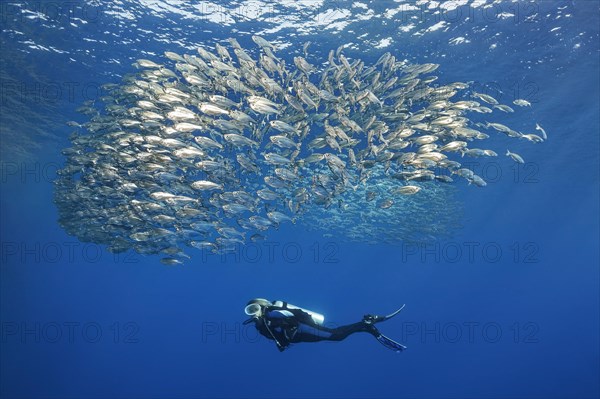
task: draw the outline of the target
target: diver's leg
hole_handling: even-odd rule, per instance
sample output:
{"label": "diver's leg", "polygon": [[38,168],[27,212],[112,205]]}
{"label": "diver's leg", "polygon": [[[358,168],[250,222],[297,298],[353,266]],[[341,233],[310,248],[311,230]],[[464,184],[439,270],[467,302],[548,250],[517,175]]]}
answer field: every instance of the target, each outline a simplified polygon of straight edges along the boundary
{"label": "diver's leg", "polygon": [[300,323],[293,336],[290,342],[316,342],[325,340],[329,340],[335,329],[333,329],[313,323],[309,324]]}
{"label": "diver's leg", "polygon": [[367,332],[374,336],[378,341],[387,348],[397,352],[403,351],[406,347],[399,343],[380,333],[376,327],[372,323],[364,321],[346,326],[342,326],[337,329],[335,329],[329,340],[336,341],[340,341],[352,334],[358,332]]}
{"label": "diver's leg", "polygon": [[325,340],[329,340],[330,339],[326,336],[319,335],[306,332],[299,332],[295,334],[293,338],[294,339],[289,342],[295,343],[302,342],[317,342]]}
{"label": "diver's leg", "polygon": [[355,323],[335,328],[330,328],[319,325],[311,325],[301,324],[290,342],[315,342],[327,340],[330,341],[340,341],[352,334],[358,332],[368,332],[377,337],[381,333],[371,324],[362,321]]}
{"label": "diver's leg", "polygon": [[350,335],[359,332],[366,332],[372,335],[383,345],[388,348],[397,352],[403,351],[406,347],[401,344],[396,342],[380,333],[378,329],[371,322],[363,320],[363,321],[339,327],[333,329],[322,326],[312,326],[302,325],[295,333],[290,342],[294,343],[301,342],[335,341],[342,341]]}
{"label": "diver's leg", "polygon": [[348,325],[342,326],[332,329],[332,333],[328,340],[335,341],[339,341],[343,340],[352,334],[360,332],[366,332],[376,337],[380,334],[374,325],[362,321]]}

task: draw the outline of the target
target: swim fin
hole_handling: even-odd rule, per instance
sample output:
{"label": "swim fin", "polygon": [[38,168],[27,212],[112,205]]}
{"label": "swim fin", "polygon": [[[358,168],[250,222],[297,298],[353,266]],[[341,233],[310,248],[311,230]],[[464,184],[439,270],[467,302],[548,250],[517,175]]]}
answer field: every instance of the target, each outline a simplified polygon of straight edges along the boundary
{"label": "swim fin", "polygon": [[375,338],[383,345],[387,348],[392,350],[396,352],[400,352],[406,349],[406,346],[396,342],[382,334],[381,334]]}
{"label": "swim fin", "polygon": [[373,324],[385,321],[393,317],[402,311],[405,306],[406,305],[401,305],[403,306],[394,312],[386,316],[365,315],[363,319],[366,323]]}
{"label": "swim fin", "polygon": [[406,305],[402,305],[399,309],[392,313],[386,316],[385,315],[383,320],[380,321],[382,321],[387,320],[393,317],[402,311],[405,306]]}

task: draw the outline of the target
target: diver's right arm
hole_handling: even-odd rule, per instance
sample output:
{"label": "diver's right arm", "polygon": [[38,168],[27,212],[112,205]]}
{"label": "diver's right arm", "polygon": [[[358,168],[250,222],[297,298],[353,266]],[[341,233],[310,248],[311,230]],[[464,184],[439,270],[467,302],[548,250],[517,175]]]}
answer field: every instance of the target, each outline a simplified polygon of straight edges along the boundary
{"label": "diver's right arm", "polygon": [[269,335],[275,342],[279,351],[282,352],[290,345],[286,337],[284,330],[294,323],[294,314],[286,310],[274,307],[276,308],[267,308],[263,317],[263,324]]}

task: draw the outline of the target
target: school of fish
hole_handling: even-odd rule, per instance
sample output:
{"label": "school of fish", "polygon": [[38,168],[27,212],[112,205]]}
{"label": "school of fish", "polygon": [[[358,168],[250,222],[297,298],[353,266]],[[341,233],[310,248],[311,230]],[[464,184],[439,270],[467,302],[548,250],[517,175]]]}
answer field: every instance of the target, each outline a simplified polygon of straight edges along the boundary
{"label": "school of fish", "polygon": [[[494,133],[539,144],[547,139],[545,130],[536,124],[542,135],[520,133],[498,122],[474,122],[465,116],[469,113],[515,112],[488,94],[470,92],[468,83],[435,84],[437,64],[411,64],[385,52],[372,66],[358,59],[347,59],[341,48],[330,51],[327,62],[310,63],[307,42],[301,54],[288,61],[275,54],[275,46],[259,36],[251,37],[259,49],[247,51],[234,39],[228,39],[229,47],[216,42],[214,52],[200,47],[194,55],[165,52],[165,64],[141,58],[134,65],[140,71],[124,77],[122,83],[102,86],[109,93],[101,99],[101,107],[89,101],[77,110],[89,118],[85,123],[69,122],[76,130],[70,138],[73,146],[62,151],[67,160],[55,183],[55,196],[61,227],[82,241],[103,244],[116,253],[132,249],[143,254],[162,254],[162,262],[171,266],[189,259],[184,247],[193,247],[217,253],[233,251],[246,242],[264,240],[266,231],[286,222],[344,227],[353,239],[377,242],[377,231],[360,228],[384,220],[396,240],[409,239],[417,223],[426,235],[434,235],[454,223],[450,204],[445,203],[448,184],[460,178],[475,186],[486,186],[485,180],[460,164],[462,157],[496,157],[496,151],[474,147]],[[514,162],[524,163],[520,155],[507,150],[506,155]],[[519,98],[512,103],[523,108],[532,104]]]}

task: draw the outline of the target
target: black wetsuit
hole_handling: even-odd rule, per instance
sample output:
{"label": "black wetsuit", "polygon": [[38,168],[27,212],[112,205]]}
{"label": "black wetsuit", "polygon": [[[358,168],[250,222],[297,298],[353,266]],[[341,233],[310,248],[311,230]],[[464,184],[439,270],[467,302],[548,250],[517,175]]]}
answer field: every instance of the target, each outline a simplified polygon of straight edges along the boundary
{"label": "black wetsuit", "polygon": [[267,338],[275,341],[279,350],[283,352],[291,343],[308,342],[316,342],[325,340],[330,341],[340,341],[352,334],[359,332],[366,332],[371,334],[377,338],[381,335],[374,325],[363,321],[334,328],[325,327],[316,323],[309,314],[299,309],[290,309],[285,307],[269,306],[264,309],[263,316],[255,320],[255,324],[258,331]]}

